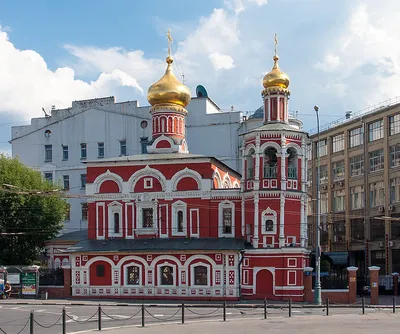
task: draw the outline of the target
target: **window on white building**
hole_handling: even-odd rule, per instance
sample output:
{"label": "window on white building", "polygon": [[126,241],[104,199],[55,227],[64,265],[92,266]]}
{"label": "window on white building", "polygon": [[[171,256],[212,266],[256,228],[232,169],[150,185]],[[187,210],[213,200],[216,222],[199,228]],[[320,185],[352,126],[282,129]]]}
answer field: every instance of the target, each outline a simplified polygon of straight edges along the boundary
{"label": "window on white building", "polygon": [[63,189],[65,190],[69,190],[70,188],[70,184],[69,175],[63,175]]}
{"label": "window on white building", "polygon": [[328,154],[327,147],[327,140],[325,139],[321,139],[317,144],[319,156],[320,157],[326,156]]}
{"label": "window on white building", "polygon": [[372,172],[382,170],[384,167],[384,152],[383,148],[372,152],[369,152],[369,171]]}
{"label": "window on white building", "polygon": [[395,203],[400,202],[400,177],[398,177],[390,180],[390,203]]}
{"label": "window on white building", "polygon": [[337,212],[344,211],[345,209],[345,191],[344,189],[342,190],[335,190],[333,193],[333,212]]}
{"label": "window on white building", "polygon": [[174,268],[171,266],[163,266],[159,269],[161,269],[161,277],[160,282],[162,286],[173,286],[174,284]]}
{"label": "window on white building", "polygon": [[44,178],[47,182],[52,183],[53,183],[53,173],[51,172],[45,172],[44,174]]}
{"label": "window on white building", "polygon": [[389,117],[390,135],[400,134],[400,114],[397,114]]}
{"label": "window on white building", "polygon": [[364,187],[363,185],[360,185],[356,186],[350,187],[350,209],[352,209],[352,210],[364,208],[364,202],[365,196],[364,191]]}
{"label": "window on white building", "polygon": [[86,187],[86,174],[81,174],[80,177],[81,185],[81,189],[85,189]]}
{"label": "window on white building", "polygon": [[351,148],[363,145],[364,141],[364,132],[363,127],[358,127],[360,128],[356,128],[349,131],[349,147]]}
{"label": "window on white building", "polygon": [[264,178],[277,178],[277,150],[274,148],[269,147],[265,150],[264,155]]}
{"label": "window on white building", "polygon": [[86,143],[82,143],[80,144],[81,150],[81,159],[87,159],[87,145]]}
{"label": "window on white building", "polygon": [[141,150],[141,154],[146,154],[148,153],[147,149],[148,143],[148,137],[142,137],[140,138]]}
{"label": "window on white building", "polygon": [[194,267],[194,285],[197,286],[207,286],[208,284],[208,269],[207,267],[202,265],[199,265]]}
{"label": "window on white building", "polygon": [[384,137],[384,133],[383,120],[381,120],[368,124],[368,128],[369,142],[371,142],[380,139]]}
{"label": "window on white building", "polygon": [[140,268],[137,266],[131,266],[127,268],[127,285],[140,285]]}
{"label": "window on white building", "polygon": [[121,156],[125,156],[127,155],[126,151],[127,153],[126,146],[126,140],[121,140],[120,143],[120,154]]}
{"label": "window on white building", "polygon": [[342,161],[337,161],[332,163],[333,179],[335,181],[344,179],[345,175],[345,164],[344,160],[340,160]]}
{"label": "window on white building", "polygon": [[262,221],[262,233],[265,234],[275,234],[277,231],[277,212],[269,208],[268,208],[262,212],[261,223]]}
{"label": "window on white building", "polygon": [[370,203],[369,203],[371,207],[377,206],[384,205],[385,191],[384,186],[384,182],[382,181],[377,181],[379,182],[374,182],[369,184],[370,194]]}
{"label": "window on white building", "polygon": [[83,220],[87,220],[88,216],[88,204],[86,203],[81,203],[81,219]]}
{"label": "window on white building", "polygon": [[103,158],[104,156],[104,144],[103,142],[99,142],[98,145],[98,158]]}
{"label": "window on white building", "polygon": [[312,174],[312,170],[313,169],[309,168],[307,170],[307,181],[310,187],[312,184],[313,178]]}
{"label": "window on white building", "polygon": [[69,157],[69,155],[68,146],[66,145],[62,145],[62,159],[63,161],[67,161]]}
{"label": "window on white building", "polygon": [[52,145],[45,145],[45,162],[52,162]]}
{"label": "window on white building", "polygon": [[358,156],[351,157],[350,160],[350,176],[355,176],[362,175],[364,172],[364,159],[363,155],[356,155]]}
{"label": "window on white building", "polygon": [[71,211],[71,205],[72,204],[68,203],[66,205],[66,212],[65,219],[66,221],[70,221]]}
{"label": "window on white building", "polygon": [[399,167],[400,165],[400,144],[395,144],[397,145],[390,146],[390,167]]}
{"label": "window on white building", "polygon": [[228,201],[224,201],[219,204],[219,236],[222,237],[227,236],[229,237],[234,236],[234,219],[235,207],[233,202]]}
{"label": "window on white building", "polygon": [[312,145],[310,144],[308,144],[306,150],[306,159],[309,161],[313,160],[312,159]]}
{"label": "window on white building", "polygon": [[344,150],[344,133],[337,135],[332,138],[332,149],[333,153],[339,152]]}

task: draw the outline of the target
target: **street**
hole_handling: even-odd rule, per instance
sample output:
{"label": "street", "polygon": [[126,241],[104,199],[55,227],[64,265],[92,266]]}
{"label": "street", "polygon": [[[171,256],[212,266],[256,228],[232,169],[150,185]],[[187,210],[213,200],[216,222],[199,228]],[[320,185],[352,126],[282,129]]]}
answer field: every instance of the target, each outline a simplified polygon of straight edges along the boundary
{"label": "street", "polygon": [[[62,333],[61,321],[62,310],[65,306],[66,314],[66,323],[67,333],[74,333],[98,329],[98,306],[94,303],[83,305],[63,305],[59,304],[53,305],[40,304],[20,305],[3,303],[0,307],[0,333],[5,334],[29,333],[29,317],[32,310],[34,314],[34,325],[35,333],[46,334]],[[142,326],[142,312],[141,305],[126,304],[122,306],[109,304],[102,307],[101,325],[102,329],[132,326]],[[149,306],[145,307],[144,321],[146,326],[164,323],[182,323],[182,310],[180,305],[164,305],[159,307]],[[204,321],[218,323],[223,321],[223,307],[219,305],[203,307],[196,306],[186,307],[184,313],[185,323]],[[235,305],[235,307],[228,305],[226,309],[226,321],[251,319],[265,321],[263,304],[252,307],[248,305]],[[323,322],[326,318],[326,308],[292,307],[291,318],[302,318],[307,317],[320,318]],[[289,311],[287,307],[276,307],[267,309],[267,322],[289,318]],[[329,311],[329,315],[351,315],[355,318],[362,317],[361,308],[347,307],[332,307]],[[368,315],[382,314],[387,316],[392,314],[392,308],[366,308],[364,312]]]}

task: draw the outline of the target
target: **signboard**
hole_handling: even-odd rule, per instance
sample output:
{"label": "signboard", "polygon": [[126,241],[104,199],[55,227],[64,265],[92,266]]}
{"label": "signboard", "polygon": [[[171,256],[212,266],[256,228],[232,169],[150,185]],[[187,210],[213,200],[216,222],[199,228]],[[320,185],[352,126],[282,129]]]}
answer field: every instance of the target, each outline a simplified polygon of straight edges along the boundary
{"label": "signboard", "polygon": [[10,283],[12,285],[19,285],[20,283],[20,273],[9,273],[7,277],[7,279]]}
{"label": "signboard", "polygon": [[27,273],[21,273],[21,277],[22,293],[24,295],[36,295],[36,288],[37,282],[36,278],[37,276],[35,272],[29,272]]}
{"label": "signboard", "polygon": [[[322,277],[329,276],[329,272],[320,272],[320,277]],[[312,276],[316,276],[316,273],[314,272],[312,272]]]}

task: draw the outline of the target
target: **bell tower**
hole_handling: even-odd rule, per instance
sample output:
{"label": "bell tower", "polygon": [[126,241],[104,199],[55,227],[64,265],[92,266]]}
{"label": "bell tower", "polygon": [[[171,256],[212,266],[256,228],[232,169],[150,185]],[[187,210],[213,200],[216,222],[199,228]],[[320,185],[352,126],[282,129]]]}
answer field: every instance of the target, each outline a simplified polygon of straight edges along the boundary
{"label": "bell tower", "polygon": [[274,62],[272,70],[263,77],[263,87],[262,96],[264,104],[264,124],[271,122],[289,123],[288,116],[288,103],[290,92],[288,89],[289,83],[289,78],[287,74],[280,70],[278,62],[279,58],[277,54],[277,49],[278,41],[276,33],[274,38],[275,42],[275,53],[273,58]]}

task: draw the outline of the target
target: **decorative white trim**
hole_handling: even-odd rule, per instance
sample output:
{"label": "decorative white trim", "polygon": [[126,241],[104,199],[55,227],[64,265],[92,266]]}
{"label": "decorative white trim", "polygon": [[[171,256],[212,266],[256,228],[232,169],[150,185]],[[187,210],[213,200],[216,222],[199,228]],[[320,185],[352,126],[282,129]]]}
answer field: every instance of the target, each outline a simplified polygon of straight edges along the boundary
{"label": "decorative white trim", "polygon": [[163,193],[166,189],[166,179],[165,177],[159,170],[152,168],[148,165],[146,165],[146,167],[141,169],[137,171],[130,177],[128,181],[129,191],[133,192],[137,182],[143,177],[147,176],[151,176],[155,178],[160,182],[162,189]]}
{"label": "decorative white trim", "polygon": [[177,191],[177,186],[180,180],[186,177],[188,177],[192,178],[197,182],[198,188],[197,190],[202,190],[202,177],[197,171],[190,169],[186,167],[186,168],[177,172],[171,179],[172,191]]}
{"label": "decorative white trim", "polygon": [[[293,268],[297,268],[297,258],[288,258],[287,261],[287,267]],[[293,264],[289,263],[292,261],[295,263]]]}
{"label": "decorative white trim", "polygon": [[215,169],[214,173],[213,174],[212,180],[216,179],[217,181],[217,188],[214,189],[221,189],[222,187],[222,179],[220,174],[218,170],[219,169]]}
{"label": "decorative white trim", "polygon": [[[190,230],[190,236],[192,237],[196,237],[198,238],[200,234],[200,228],[199,223],[200,219],[199,214],[199,209],[190,209],[189,212]],[[196,217],[197,215],[197,221],[193,221],[193,213],[196,212],[197,212]],[[193,233],[193,229],[195,223],[196,227],[197,233]]]}
{"label": "decorative white trim", "polygon": [[226,173],[223,180],[223,187],[224,189],[228,189],[233,188],[232,185],[232,183],[228,173]]}
{"label": "decorative white trim", "polygon": [[259,271],[265,270],[269,271],[272,275],[273,279],[272,283],[273,289],[273,293],[275,296],[275,268],[273,267],[254,267],[253,270],[253,295],[256,294],[256,289],[257,283],[256,278]]}
{"label": "decorative white trim", "polygon": [[153,187],[153,179],[151,178],[144,178],[144,189],[152,189]]}
{"label": "decorative white trim", "polygon": [[[124,224],[123,222],[122,209],[123,205],[117,201],[113,201],[107,205],[108,209],[108,236],[111,237],[122,237],[123,235]],[[114,223],[114,214],[118,214],[119,224],[119,231],[118,233],[114,233],[115,226]]]}
{"label": "decorative white trim", "polygon": [[[106,231],[105,227],[106,223],[105,208],[105,203],[103,202],[96,202],[96,239],[100,240],[101,239],[105,239],[105,231]],[[99,236],[99,233],[98,233],[100,229],[99,226],[99,214],[98,216],[99,208],[103,207],[102,208],[103,214],[103,223],[102,236]]]}
{"label": "decorative white trim", "polygon": [[[158,218],[157,205],[157,201],[137,201],[136,204],[137,222],[136,226],[135,231],[138,234],[152,234],[157,233],[158,229]],[[149,208],[153,209],[153,227],[151,228],[144,228],[143,225],[143,209],[145,208]]]}
{"label": "decorative white trim", "polygon": [[[114,182],[118,185],[119,191],[120,192],[124,191],[123,190],[123,185],[124,181],[123,181],[122,177],[117,174],[112,172],[108,169],[106,172],[100,175],[93,181],[93,185],[95,189],[94,193],[99,193],[102,183],[109,180]],[[88,183],[87,186],[89,185]]]}
{"label": "decorative white trim", "polygon": [[249,156],[249,152],[252,148],[254,150],[254,154],[253,152],[254,155],[256,151],[256,148],[254,144],[250,144],[246,146],[244,152],[244,156],[247,157]]}
{"label": "decorative white trim", "polygon": [[[211,285],[211,265],[203,262],[198,262],[194,264],[192,264],[189,266],[191,275],[191,282],[190,286],[196,287],[200,287],[209,288]],[[200,266],[203,266],[207,268],[207,284],[205,285],[196,285],[195,282],[195,268]]]}
{"label": "decorative white trim", "polygon": [[296,151],[298,157],[303,156],[303,151],[299,145],[293,142],[290,142],[286,141],[286,145],[285,149],[286,153],[289,148],[294,148]]}
{"label": "decorative white trim", "polygon": [[[160,223],[159,227],[159,232],[160,238],[168,238],[169,232],[169,205],[167,204],[161,204],[157,207],[159,208],[158,220]],[[162,216],[162,211],[161,211],[164,206],[166,208],[165,212],[166,218],[165,216],[166,232],[162,234],[162,230],[161,221],[163,217]]]}
{"label": "decorative white trim", "polygon": [[[166,261],[162,263],[156,265],[158,275],[157,276],[157,284],[156,286],[160,288],[175,287],[177,286],[176,277],[177,279],[177,268],[178,268],[177,264],[174,264]],[[168,266],[173,268],[173,284],[171,285],[163,285],[161,284],[162,280],[162,272],[161,268],[165,266]]]}
{"label": "decorative white trim", "polygon": [[[224,201],[219,203],[218,208],[218,236],[221,237],[235,237],[235,206],[234,202],[233,202],[226,200]],[[224,233],[223,214],[223,209],[231,209],[231,233],[229,234]]]}
{"label": "decorative white trim", "polygon": [[[172,218],[171,235],[174,236],[187,236],[187,205],[185,202],[178,200],[172,204]],[[179,211],[182,211],[183,215],[183,231],[181,232],[178,231],[178,224],[177,215]]]}
{"label": "decorative white trim", "polygon": [[[275,235],[277,232],[277,212],[268,207],[267,209],[263,211],[261,216],[262,220],[261,222],[262,234],[266,234]],[[273,231],[266,231],[266,221],[268,220],[272,220],[273,222]]]}
{"label": "decorative white trim", "polygon": [[[134,203],[130,203],[125,203],[125,227],[126,234],[125,232],[126,239],[134,239],[135,222],[134,215],[135,208]],[[128,209],[130,206],[132,211],[131,216],[132,226],[130,232],[128,229],[129,224],[129,220]],[[133,235],[128,235],[131,234]]]}
{"label": "decorative white trim", "polygon": [[[143,270],[146,270],[145,267],[134,262],[131,262],[124,265],[123,264],[122,271],[124,280],[124,284],[120,286],[125,287],[141,287],[144,285],[143,282],[142,278]],[[131,267],[138,267],[139,269],[139,283],[140,284],[136,285],[127,284],[128,280],[128,268]]]}
{"label": "decorative white trim", "polygon": [[[297,272],[294,270],[288,270],[287,273],[287,285],[290,286],[295,286],[297,283]],[[294,274],[294,283],[290,283],[290,274]]]}
{"label": "decorative white trim", "polygon": [[246,285],[249,284],[249,270],[245,269],[245,271],[244,269],[242,275],[243,277],[242,284]]}
{"label": "decorative white trim", "polygon": [[282,150],[281,146],[277,143],[272,141],[267,141],[269,142],[264,142],[260,147],[260,153],[264,155],[265,150],[270,147],[273,148],[275,148],[277,152],[276,155],[281,154]]}

